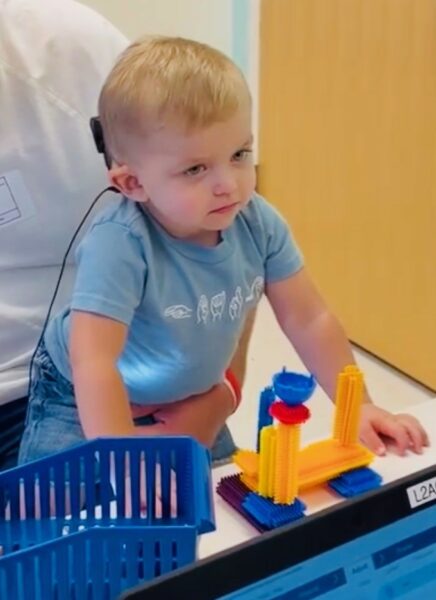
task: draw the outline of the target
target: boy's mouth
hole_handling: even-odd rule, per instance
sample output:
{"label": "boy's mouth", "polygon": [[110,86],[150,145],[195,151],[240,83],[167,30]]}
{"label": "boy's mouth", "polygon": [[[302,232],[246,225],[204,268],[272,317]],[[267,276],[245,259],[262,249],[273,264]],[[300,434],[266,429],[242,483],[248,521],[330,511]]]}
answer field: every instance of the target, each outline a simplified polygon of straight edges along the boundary
{"label": "boy's mouth", "polygon": [[234,202],[234,203],[229,204],[210,211],[210,214],[220,214],[224,213],[229,212],[237,206],[238,202]]}

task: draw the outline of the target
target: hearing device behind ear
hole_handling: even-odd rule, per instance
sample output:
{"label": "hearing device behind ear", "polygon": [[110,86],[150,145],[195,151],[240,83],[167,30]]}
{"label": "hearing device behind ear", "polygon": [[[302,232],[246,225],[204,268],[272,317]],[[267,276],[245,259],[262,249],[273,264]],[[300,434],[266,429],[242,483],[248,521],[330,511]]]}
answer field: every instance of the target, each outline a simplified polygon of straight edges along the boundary
{"label": "hearing device behind ear", "polygon": [[90,120],[90,126],[96,147],[99,153],[103,154],[105,163],[107,168],[110,169],[111,167],[111,158],[108,152],[105,144],[102,125],[99,117],[92,117]]}

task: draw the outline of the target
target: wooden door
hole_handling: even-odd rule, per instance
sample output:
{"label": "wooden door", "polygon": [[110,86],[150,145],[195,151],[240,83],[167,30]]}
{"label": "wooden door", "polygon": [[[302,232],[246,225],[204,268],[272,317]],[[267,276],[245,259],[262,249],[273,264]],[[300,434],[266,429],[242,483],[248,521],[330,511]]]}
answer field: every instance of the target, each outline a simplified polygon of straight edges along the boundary
{"label": "wooden door", "polygon": [[288,219],[304,251],[308,266],[327,299],[343,322],[352,340],[428,386],[436,387],[436,0],[263,0],[261,7],[259,189]]}

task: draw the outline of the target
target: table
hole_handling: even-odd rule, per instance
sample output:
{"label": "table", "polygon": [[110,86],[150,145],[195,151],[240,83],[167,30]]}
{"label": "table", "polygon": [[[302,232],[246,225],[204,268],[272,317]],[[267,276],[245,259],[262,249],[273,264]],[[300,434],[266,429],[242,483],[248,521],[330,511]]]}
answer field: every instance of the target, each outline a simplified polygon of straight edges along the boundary
{"label": "table", "polygon": [[[410,407],[407,412],[420,420],[425,426],[429,436],[431,445],[420,456],[410,452],[405,457],[400,457],[391,452],[383,457],[377,457],[370,466],[382,476],[385,483],[389,482],[436,463],[436,399]],[[213,554],[249,540],[260,534],[222,499],[215,491],[216,528],[215,532],[201,536],[199,548],[199,558],[204,558]],[[306,514],[310,514],[334,505],[344,500],[332,492],[326,487],[318,487],[303,493],[299,496],[307,506]],[[233,464],[214,469],[213,474],[214,487],[223,476],[230,475],[239,471]]]}

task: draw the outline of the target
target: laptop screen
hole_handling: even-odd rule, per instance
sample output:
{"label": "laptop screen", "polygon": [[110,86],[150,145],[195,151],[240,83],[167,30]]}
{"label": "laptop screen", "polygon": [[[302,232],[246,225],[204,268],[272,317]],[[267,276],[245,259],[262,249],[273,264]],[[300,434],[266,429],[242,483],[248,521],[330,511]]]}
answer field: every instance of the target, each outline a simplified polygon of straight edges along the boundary
{"label": "laptop screen", "polygon": [[142,600],[188,598],[199,600],[392,600],[419,600],[436,597],[436,466],[409,476],[356,499],[347,501],[291,525],[266,534],[248,543],[200,562],[195,565],[161,578],[125,596],[126,600]]}

